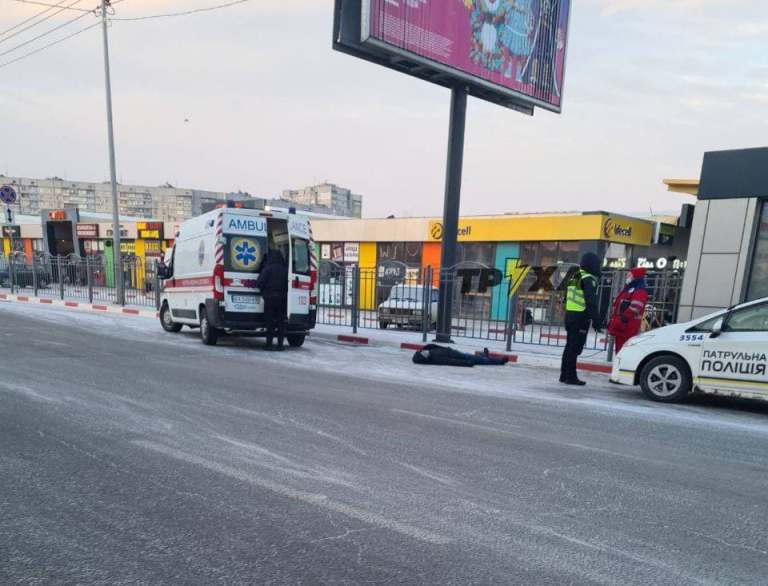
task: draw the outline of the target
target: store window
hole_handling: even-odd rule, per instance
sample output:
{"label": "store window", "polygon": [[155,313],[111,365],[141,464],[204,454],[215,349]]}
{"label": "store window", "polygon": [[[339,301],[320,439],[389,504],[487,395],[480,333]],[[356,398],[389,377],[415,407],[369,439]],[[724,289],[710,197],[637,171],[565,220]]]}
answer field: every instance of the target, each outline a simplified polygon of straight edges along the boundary
{"label": "store window", "polygon": [[419,242],[390,242],[388,243],[378,243],[378,257],[379,263],[388,261],[392,261],[404,263],[410,267],[421,267],[422,244]]}
{"label": "store window", "polygon": [[495,245],[491,243],[459,243],[457,251],[457,264],[470,264],[481,265],[487,267],[493,267],[495,259]]}
{"label": "store window", "polygon": [[400,284],[415,285],[421,282],[421,268],[422,246],[421,242],[389,242],[377,244],[377,265],[375,282],[371,279],[369,283],[361,283],[361,291],[365,292],[366,288],[372,290],[375,285],[377,304],[382,303],[387,299],[393,286]]}
{"label": "store window", "polygon": [[538,266],[540,243],[524,243],[520,245],[520,259],[522,264],[530,266]]}
{"label": "store window", "polygon": [[559,243],[558,259],[560,263],[572,265],[577,265],[580,261],[579,246],[579,242],[575,241],[564,241]]}
{"label": "store window", "polygon": [[541,243],[540,248],[540,258],[538,264],[545,267],[556,266],[558,259],[558,242],[546,241]]}
{"label": "store window", "polygon": [[752,262],[750,278],[747,294],[747,300],[756,300],[764,297],[768,297],[768,202],[763,201],[760,217],[760,222]]}

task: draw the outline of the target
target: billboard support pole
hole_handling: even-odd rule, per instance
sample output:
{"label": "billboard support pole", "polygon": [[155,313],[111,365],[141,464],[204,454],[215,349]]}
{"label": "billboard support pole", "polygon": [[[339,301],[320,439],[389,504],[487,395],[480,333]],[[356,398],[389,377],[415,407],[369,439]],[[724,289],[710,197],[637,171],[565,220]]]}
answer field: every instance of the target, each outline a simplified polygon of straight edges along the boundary
{"label": "billboard support pole", "polygon": [[[441,266],[447,275],[451,275],[456,266],[456,257],[464,149],[467,99],[468,93],[465,86],[452,87],[446,175],[441,252]],[[446,344],[451,342],[453,299],[453,285],[455,280],[450,276],[440,280],[437,335],[435,341]]]}

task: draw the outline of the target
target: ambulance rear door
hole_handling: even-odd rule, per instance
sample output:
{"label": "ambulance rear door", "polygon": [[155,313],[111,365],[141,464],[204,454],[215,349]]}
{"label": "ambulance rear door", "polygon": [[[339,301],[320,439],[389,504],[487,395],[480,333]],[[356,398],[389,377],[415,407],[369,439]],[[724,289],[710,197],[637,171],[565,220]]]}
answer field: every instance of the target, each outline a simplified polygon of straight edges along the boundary
{"label": "ambulance rear door", "polygon": [[310,300],[312,285],[311,246],[309,217],[292,215],[288,218],[288,231],[290,239],[290,250],[289,269],[290,281],[289,288],[288,311],[289,316],[309,317],[310,309]]}
{"label": "ambulance rear door", "polygon": [[256,291],[256,281],[267,251],[267,220],[261,216],[226,209],[223,213],[224,275],[224,290],[225,312],[263,314],[264,310],[262,296]]}

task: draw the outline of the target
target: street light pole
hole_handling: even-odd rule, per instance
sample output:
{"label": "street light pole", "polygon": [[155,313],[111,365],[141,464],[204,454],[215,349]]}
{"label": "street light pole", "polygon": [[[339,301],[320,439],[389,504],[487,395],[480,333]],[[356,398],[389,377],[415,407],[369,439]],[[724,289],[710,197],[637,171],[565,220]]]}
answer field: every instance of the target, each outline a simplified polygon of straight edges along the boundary
{"label": "street light pole", "polygon": [[114,138],[110,66],[108,39],[107,8],[111,0],[101,0],[101,8],[103,39],[103,46],[106,100],[108,135],[112,205],[113,235],[113,253],[117,304],[125,305],[124,287],[122,265],[119,207],[117,188],[117,180]]}

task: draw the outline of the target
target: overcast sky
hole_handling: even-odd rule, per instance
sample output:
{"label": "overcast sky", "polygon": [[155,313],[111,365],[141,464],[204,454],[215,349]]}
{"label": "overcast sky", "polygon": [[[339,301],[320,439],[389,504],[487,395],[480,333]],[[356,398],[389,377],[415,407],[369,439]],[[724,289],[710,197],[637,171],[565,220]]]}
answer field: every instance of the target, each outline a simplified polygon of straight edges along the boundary
{"label": "overcast sky", "polygon": [[[124,183],[163,184],[218,190],[243,190],[266,196],[328,179],[364,195],[365,216],[441,214],[449,101],[449,90],[331,51],[332,0],[253,0],[242,5],[188,17],[140,22],[114,22],[110,30],[119,179]],[[704,150],[764,146],[768,140],[768,0],[578,0],[573,7],[562,116],[539,110],[533,118],[472,99],[469,106],[462,206],[463,214],[565,210],[657,211],[678,209],[683,197],[665,192],[664,177],[698,177]],[[108,175],[100,29],[96,28],[56,47],[4,68],[2,63],[40,45],[42,40],[0,57],[0,173],[103,181]],[[115,6],[117,16],[128,17],[214,5],[223,0],[125,0]],[[44,9],[11,0],[0,0],[0,32]],[[68,12],[9,40],[0,33],[0,54],[78,14]],[[45,39],[50,41],[95,21],[91,15]],[[78,6],[91,7],[97,0],[81,0]]]}

